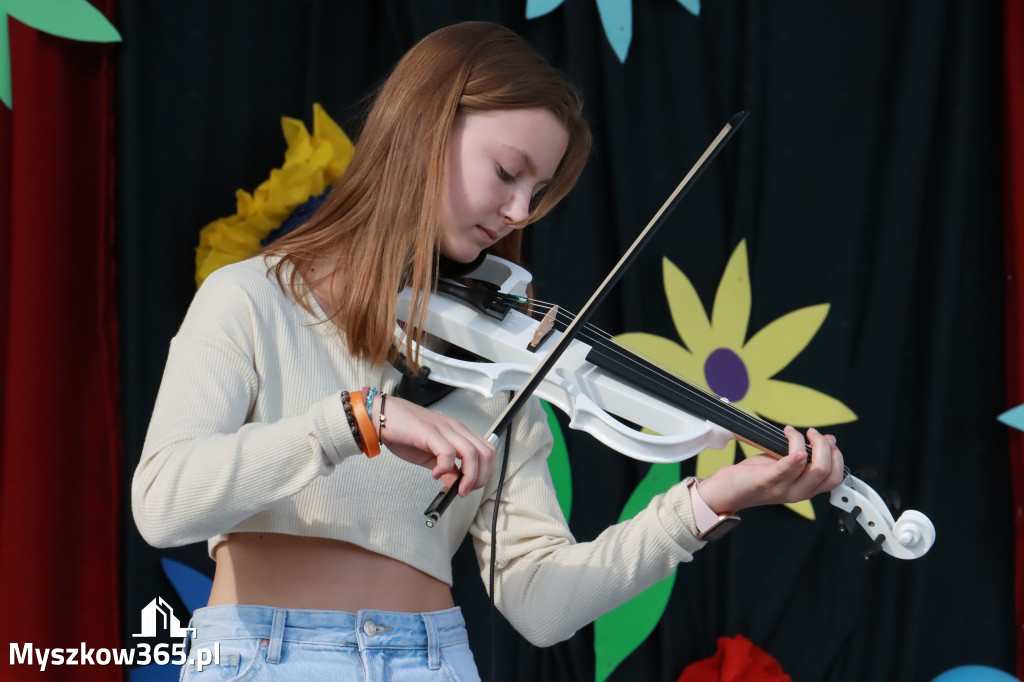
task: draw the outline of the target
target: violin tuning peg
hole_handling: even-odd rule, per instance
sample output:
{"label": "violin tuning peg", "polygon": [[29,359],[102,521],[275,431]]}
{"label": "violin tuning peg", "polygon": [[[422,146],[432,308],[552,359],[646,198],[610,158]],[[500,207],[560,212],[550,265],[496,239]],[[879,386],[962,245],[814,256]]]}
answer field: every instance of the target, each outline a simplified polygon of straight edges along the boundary
{"label": "violin tuning peg", "polygon": [[853,472],[853,475],[863,481],[869,481],[877,477],[878,473],[874,467],[866,467]]}
{"label": "violin tuning peg", "polygon": [[884,535],[879,534],[869,546],[862,552],[862,556],[867,560],[882,551],[885,540],[886,539]]}
{"label": "violin tuning peg", "polygon": [[901,506],[901,501],[899,493],[892,489],[882,490],[880,494],[887,507],[894,516],[898,516]]}
{"label": "violin tuning peg", "polygon": [[854,507],[852,512],[843,510],[839,512],[838,528],[841,534],[848,535],[852,532],[857,524],[856,517],[861,511],[859,507]]}

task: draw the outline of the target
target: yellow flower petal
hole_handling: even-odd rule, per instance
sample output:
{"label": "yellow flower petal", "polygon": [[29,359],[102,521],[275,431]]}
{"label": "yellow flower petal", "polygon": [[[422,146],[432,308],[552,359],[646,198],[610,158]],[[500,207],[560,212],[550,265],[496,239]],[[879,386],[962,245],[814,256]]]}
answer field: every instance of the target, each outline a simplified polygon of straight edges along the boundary
{"label": "yellow flower petal", "polygon": [[810,500],[804,500],[794,503],[786,503],[785,506],[796,513],[812,521],[816,518],[813,506]]}
{"label": "yellow flower petal", "polygon": [[320,103],[313,103],[313,124],[314,136],[321,139],[327,140],[335,144],[341,142],[351,146],[351,141],[343,130],[326,112]]}
{"label": "yellow flower petal", "polygon": [[700,363],[694,355],[677,343],[656,335],[639,333],[626,333],[612,337],[614,342],[642,357],[670,371],[679,377],[703,386],[703,376]]}
{"label": "yellow flower petal", "polygon": [[714,301],[711,324],[715,346],[739,350],[745,342],[751,307],[751,290],[746,246],[744,239],[737,246],[729,260],[718,287]]}
{"label": "yellow flower petal", "polygon": [[253,196],[243,190],[236,190],[236,214],[240,216],[250,215],[253,211],[253,208],[255,201]]}
{"label": "yellow flower petal", "polygon": [[686,347],[696,354],[706,356],[712,349],[712,328],[699,297],[689,279],[667,258],[663,258],[663,280],[670,311],[676,330]]}
{"label": "yellow flower petal", "polygon": [[326,169],[326,184],[333,184],[347,169],[354,153],[354,145],[339,125],[331,119],[318,103],[314,103],[314,137],[329,142],[332,152],[331,157]]}
{"label": "yellow flower petal", "polygon": [[700,452],[697,457],[696,470],[695,475],[700,478],[706,478],[721,468],[735,463],[736,452],[735,441],[729,441],[726,446],[721,450],[706,449]]}
{"label": "yellow flower petal", "polygon": [[236,215],[211,222],[201,230],[196,255],[196,281],[199,286],[208,274],[221,266],[244,259],[260,248],[262,241],[300,205],[312,196],[318,196],[344,173],[354,153],[354,147],[341,128],[327,115],[319,104],[314,104],[314,135],[310,135],[302,121],[284,116],[281,121],[283,134],[288,145],[282,167],[272,170],[269,177],[250,194],[242,190],[236,191]]}
{"label": "yellow flower petal", "polygon": [[751,384],[750,390],[744,401],[765,418],[780,424],[790,424],[797,427],[824,426],[849,422],[857,419],[856,414],[838,400],[821,392],[805,386],[770,379]]}
{"label": "yellow flower petal", "polygon": [[298,119],[287,117],[282,117],[281,121],[282,131],[288,147],[285,154],[286,163],[290,157],[298,158],[303,150],[308,154],[308,150],[311,148],[310,137],[308,130],[303,122]]}
{"label": "yellow flower petal", "polygon": [[822,324],[830,308],[829,304],[821,304],[800,309],[787,314],[775,320],[763,328],[749,340],[742,350],[741,356],[751,374],[757,373],[759,377],[770,378],[790,363],[807,346]]}
{"label": "yellow flower petal", "polygon": [[304,171],[308,173],[318,172],[322,172],[330,162],[334,154],[334,148],[329,142],[318,139],[314,139],[309,156],[304,160],[308,168]]}
{"label": "yellow flower petal", "polygon": [[253,234],[251,229],[237,228],[218,231],[210,236],[210,244],[212,249],[217,251],[235,254],[244,259],[259,249],[259,238]]}

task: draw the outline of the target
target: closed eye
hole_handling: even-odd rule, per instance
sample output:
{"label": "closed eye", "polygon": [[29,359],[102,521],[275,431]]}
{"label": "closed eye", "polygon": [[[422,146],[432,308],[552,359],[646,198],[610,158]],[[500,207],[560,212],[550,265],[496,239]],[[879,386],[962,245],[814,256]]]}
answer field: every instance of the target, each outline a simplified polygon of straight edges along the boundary
{"label": "closed eye", "polygon": [[510,173],[502,166],[497,166],[497,174],[500,179],[504,182],[511,182],[515,181],[515,176]]}

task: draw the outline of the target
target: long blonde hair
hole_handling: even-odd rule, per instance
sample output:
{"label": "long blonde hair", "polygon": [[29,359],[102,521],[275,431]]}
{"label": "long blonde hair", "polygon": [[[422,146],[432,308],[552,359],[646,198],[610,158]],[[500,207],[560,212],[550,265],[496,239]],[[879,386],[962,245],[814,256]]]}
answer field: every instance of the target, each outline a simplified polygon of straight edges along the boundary
{"label": "long blonde hair", "polygon": [[[413,46],[397,64],[374,98],[348,170],[309,221],[264,249],[264,255],[282,257],[271,267],[283,289],[286,285],[298,301],[312,313],[309,288],[302,274],[315,259],[333,263],[329,290],[331,319],[345,332],[350,352],[378,363],[393,359],[396,312],[395,293],[404,286],[412,286],[413,300],[408,322],[413,323],[405,355],[414,369],[416,365],[411,342],[420,340],[427,299],[436,282],[440,239],[438,222],[446,144],[456,114],[465,112],[536,108],[550,110],[569,132],[568,148],[554,177],[532,207],[526,223],[543,217],[575,185],[590,152],[590,129],[582,117],[582,100],[576,88],[512,31],[486,22],[465,22],[435,31]],[[491,248],[489,252],[519,263],[522,233],[515,230]]]}

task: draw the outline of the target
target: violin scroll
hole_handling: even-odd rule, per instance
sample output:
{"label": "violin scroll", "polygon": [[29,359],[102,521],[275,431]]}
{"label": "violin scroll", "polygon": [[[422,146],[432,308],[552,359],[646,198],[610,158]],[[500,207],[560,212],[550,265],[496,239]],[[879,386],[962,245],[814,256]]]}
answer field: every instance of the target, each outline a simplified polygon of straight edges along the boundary
{"label": "violin scroll", "polygon": [[[933,524],[925,514],[914,510],[906,510],[895,520],[879,494],[861,480],[852,475],[847,475],[841,484],[831,491],[830,503],[846,513],[860,525],[872,540],[872,544],[863,552],[866,559],[880,551],[900,559],[916,559],[926,554],[934,543],[936,534]],[[841,529],[845,529],[841,521]]]}

